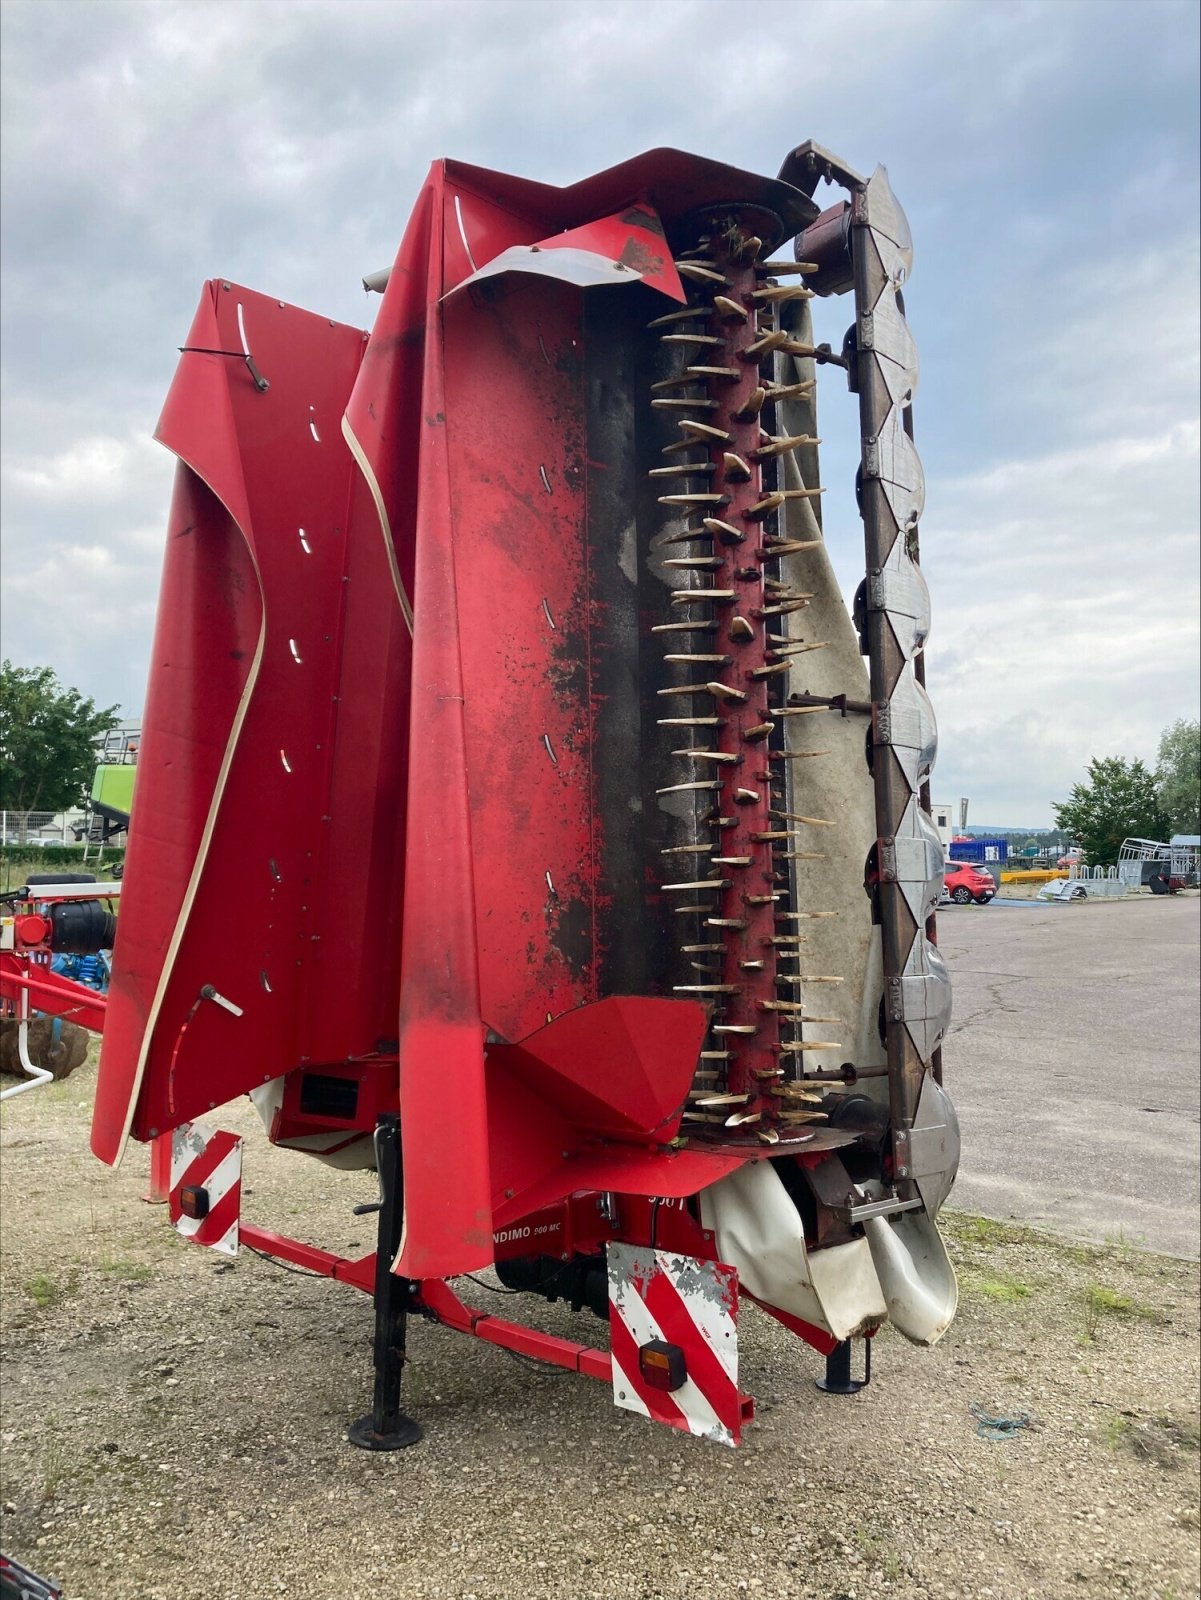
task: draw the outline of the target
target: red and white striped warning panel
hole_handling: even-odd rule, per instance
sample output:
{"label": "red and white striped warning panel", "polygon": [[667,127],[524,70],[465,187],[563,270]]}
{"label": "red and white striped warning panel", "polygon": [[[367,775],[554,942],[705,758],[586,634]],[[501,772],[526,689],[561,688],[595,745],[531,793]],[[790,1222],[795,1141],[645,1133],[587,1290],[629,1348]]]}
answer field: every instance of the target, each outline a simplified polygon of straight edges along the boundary
{"label": "red and white striped warning panel", "polygon": [[173,1132],[169,1205],[169,1214],[174,1227],[185,1238],[225,1254],[236,1255],[238,1249],[243,1139],[224,1130],[211,1130],[201,1123],[185,1123]]}
{"label": "red and white striped warning panel", "polygon": [[656,1250],[611,1243],[607,1251],[612,1369],[615,1404],[685,1431],[731,1446],[739,1444],[742,1426],[753,1416],[753,1402],[739,1391],[737,1347],[738,1280],[735,1267]]}

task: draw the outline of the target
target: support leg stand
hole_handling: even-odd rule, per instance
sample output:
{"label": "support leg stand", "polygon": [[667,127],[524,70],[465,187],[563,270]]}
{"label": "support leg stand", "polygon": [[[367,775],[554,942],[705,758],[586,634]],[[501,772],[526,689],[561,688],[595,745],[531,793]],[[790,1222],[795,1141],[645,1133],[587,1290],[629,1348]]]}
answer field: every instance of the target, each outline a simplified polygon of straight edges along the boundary
{"label": "support leg stand", "polygon": [[393,1273],[390,1268],[400,1244],[403,1209],[403,1184],[399,1120],[394,1114],[382,1117],[374,1133],[381,1194],[378,1222],[376,1270],[374,1294],[375,1318],[374,1355],[375,1377],[372,1412],[350,1426],[347,1437],[356,1447],[374,1451],[394,1451],[417,1443],[422,1437],[420,1426],[400,1411],[400,1393],[405,1356],[406,1312],[411,1292],[410,1281]]}
{"label": "support leg stand", "polygon": [[853,1395],[868,1385],[871,1377],[871,1339],[864,1339],[865,1362],[863,1379],[856,1379],[851,1376],[851,1356],[852,1344],[850,1340],[841,1341],[826,1358],[826,1369],[824,1377],[816,1380],[816,1387],[825,1393],[839,1395]]}

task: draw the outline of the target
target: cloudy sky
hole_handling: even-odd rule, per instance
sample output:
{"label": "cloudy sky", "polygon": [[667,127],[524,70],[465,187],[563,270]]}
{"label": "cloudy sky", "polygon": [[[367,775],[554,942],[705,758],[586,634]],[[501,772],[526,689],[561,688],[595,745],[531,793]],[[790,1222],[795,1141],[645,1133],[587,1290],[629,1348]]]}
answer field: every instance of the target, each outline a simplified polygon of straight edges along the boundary
{"label": "cloudy sky", "polygon": [[[443,154],[562,184],[661,144],[773,174],[789,148],[812,136],[864,171],[884,161],[913,226],[917,258],[906,301],[924,363],[915,424],[929,484],[921,541],[936,608],[928,671],[942,730],[935,798],[970,797],[973,823],[1045,825],[1092,754],[1153,755],[1161,728],[1198,708],[1198,5],[1188,0],[759,0],[318,0],[3,0],[2,650],[136,716],[140,712],[173,463],[150,437],[204,278],[221,275],[365,327],[379,302],[363,297],[360,275],[390,262],[428,163]],[[863,551],[850,488],[856,446],[854,406],[833,374],[822,403],[829,539],[849,583]],[[823,308],[822,336],[838,341],[850,314],[845,300]]]}

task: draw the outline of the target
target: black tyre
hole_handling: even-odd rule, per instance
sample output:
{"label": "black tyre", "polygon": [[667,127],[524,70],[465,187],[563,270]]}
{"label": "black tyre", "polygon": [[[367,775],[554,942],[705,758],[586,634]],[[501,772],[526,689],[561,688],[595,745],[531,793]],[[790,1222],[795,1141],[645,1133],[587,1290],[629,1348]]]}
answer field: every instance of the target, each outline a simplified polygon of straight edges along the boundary
{"label": "black tyre", "polygon": [[959,886],[952,891],[951,897],[954,902],[961,905],[971,904],[973,896],[970,890],[963,886]]}

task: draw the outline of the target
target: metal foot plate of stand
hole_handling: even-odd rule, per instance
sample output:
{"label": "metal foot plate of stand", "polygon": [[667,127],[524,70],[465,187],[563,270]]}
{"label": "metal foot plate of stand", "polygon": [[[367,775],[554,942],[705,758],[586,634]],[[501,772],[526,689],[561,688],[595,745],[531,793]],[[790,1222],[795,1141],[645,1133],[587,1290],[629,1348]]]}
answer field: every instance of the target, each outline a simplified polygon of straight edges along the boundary
{"label": "metal foot plate of stand", "polygon": [[825,1376],[816,1380],[816,1387],[825,1393],[837,1395],[851,1395],[857,1393],[869,1384],[871,1379],[871,1339],[864,1339],[865,1362],[863,1379],[856,1379],[851,1376],[851,1341],[847,1339],[839,1343],[826,1359]]}
{"label": "metal foot plate of stand", "polygon": [[400,1411],[401,1383],[405,1359],[406,1313],[411,1294],[410,1281],[393,1273],[390,1268],[400,1244],[403,1210],[403,1185],[399,1118],[393,1114],[381,1117],[374,1136],[380,1186],[374,1302],[375,1312],[374,1358],[375,1377],[372,1412],[349,1426],[347,1437],[354,1446],[371,1451],[394,1451],[417,1443],[423,1435],[418,1424]]}

